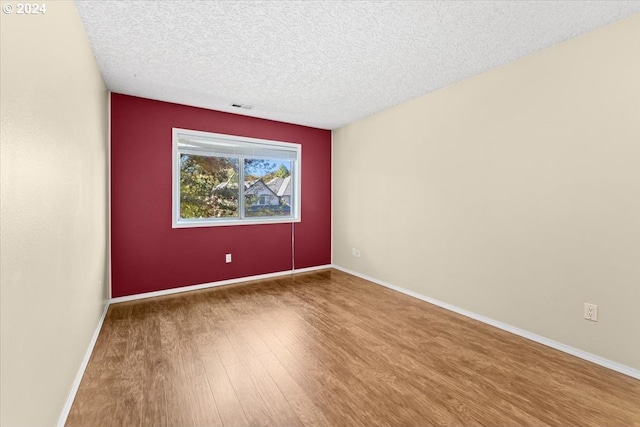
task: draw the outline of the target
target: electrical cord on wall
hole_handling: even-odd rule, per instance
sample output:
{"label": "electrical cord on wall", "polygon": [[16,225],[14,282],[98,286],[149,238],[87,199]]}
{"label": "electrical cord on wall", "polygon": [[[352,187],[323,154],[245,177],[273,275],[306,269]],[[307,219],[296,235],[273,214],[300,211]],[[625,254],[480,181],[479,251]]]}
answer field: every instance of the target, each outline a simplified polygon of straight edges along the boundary
{"label": "electrical cord on wall", "polygon": [[295,223],[293,222],[291,223],[292,229],[291,233],[292,239],[291,238],[292,251],[292,270],[295,270]]}

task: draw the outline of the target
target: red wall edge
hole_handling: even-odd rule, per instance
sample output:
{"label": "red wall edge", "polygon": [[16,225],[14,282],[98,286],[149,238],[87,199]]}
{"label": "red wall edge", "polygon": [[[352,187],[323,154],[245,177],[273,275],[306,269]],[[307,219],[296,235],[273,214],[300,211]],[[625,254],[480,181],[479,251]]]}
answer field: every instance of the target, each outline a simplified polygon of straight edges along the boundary
{"label": "red wall edge", "polygon": [[[292,224],[253,225],[172,229],[171,198],[172,127],[297,143],[302,144],[302,221],[295,224],[295,269],[329,264],[331,248],[331,131],[117,94],[111,94],[111,233],[112,297],[118,297],[288,270],[292,268],[291,243]],[[225,264],[224,253],[233,253],[233,263]]]}

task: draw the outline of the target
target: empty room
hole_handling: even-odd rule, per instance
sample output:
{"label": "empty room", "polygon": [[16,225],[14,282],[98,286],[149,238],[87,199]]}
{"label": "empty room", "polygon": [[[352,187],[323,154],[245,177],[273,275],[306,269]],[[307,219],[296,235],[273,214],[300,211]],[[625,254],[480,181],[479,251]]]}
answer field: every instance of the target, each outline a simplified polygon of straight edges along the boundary
{"label": "empty room", "polygon": [[0,426],[88,426],[640,426],[640,1],[79,1],[1,2],[0,20],[0,246]]}

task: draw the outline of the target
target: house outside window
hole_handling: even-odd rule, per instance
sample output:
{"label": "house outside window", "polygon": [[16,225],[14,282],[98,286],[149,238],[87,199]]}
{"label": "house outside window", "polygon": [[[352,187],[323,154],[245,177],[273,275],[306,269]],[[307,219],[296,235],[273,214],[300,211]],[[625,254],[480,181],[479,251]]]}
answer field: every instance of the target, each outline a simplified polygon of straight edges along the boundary
{"label": "house outside window", "polygon": [[289,143],[173,128],[173,228],[209,226],[294,222],[300,221],[300,177],[301,144]]}

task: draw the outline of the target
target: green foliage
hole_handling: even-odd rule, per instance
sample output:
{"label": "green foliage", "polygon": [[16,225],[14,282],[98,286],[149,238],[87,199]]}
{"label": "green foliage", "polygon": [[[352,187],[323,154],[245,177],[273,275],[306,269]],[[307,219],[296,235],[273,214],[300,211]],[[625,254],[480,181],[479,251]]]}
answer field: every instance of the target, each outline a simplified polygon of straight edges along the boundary
{"label": "green foliage", "polygon": [[280,167],[275,173],[276,176],[281,178],[285,178],[289,176],[290,176],[290,171],[283,165],[280,166]]}
{"label": "green foliage", "polygon": [[282,165],[275,171],[273,171],[264,176],[263,181],[268,182],[275,178],[285,178],[291,175],[289,170],[283,165]]}
{"label": "green foliage", "polygon": [[290,213],[290,207],[281,203],[280,205],[266,205],[255,207],[249,207],[246,212],[246,217],[260,217],[283,216],[288,216]]}
{"label": "green foliage", "polygon": [[181,192],[180,213],[181,218],[200,218],[233,217],[238,216],[238,160],[230,158],[182,155],[180,165],[180,188]]}

